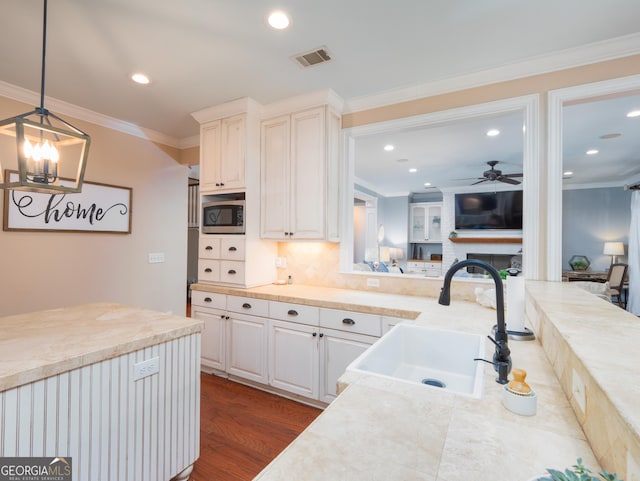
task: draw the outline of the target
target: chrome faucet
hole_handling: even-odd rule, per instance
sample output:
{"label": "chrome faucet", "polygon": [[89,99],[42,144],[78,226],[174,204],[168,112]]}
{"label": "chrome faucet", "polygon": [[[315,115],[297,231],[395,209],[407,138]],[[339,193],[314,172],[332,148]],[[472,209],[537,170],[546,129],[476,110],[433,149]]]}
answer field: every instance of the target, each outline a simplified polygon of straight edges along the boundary
{"label": "chrome faucet", "polygon": [[502,280],[498,271],[490,265],[484,262],[473,259],[468,259],[453,264],[446,273],[438,302],[442,305],[450,305],[450,290],[452,277],[460,269],[467,266],[473,266],[481,268],[490,274],[494,281],[496,288],[496,300],[497,322],[495,329],[495,339],[490,336],[487,337],[495,344],[495,351],[493,357],[493,362],[480,359],[474,359],[488,362],[493,365],[498,375],[495,381],[503,385],[508,382],[508,375],[511,369],[512,363],[510,356],[510,350],[507,343],[508,337],[505,320],[504,309],[504,296]]}

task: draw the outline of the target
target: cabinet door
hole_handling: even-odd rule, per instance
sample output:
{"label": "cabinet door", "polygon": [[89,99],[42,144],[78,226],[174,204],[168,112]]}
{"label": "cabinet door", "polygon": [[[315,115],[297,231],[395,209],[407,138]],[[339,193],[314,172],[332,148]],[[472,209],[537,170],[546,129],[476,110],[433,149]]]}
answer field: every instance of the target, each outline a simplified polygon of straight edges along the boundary
{"label": "cabinet door", "polygon": [[261,128],[261,238],[284,240],[290,238],[285,233],[289,233],[289,169],[290,147],[290,116],[282,116],[262,122]]}
{"label": "cabinet door", "polygon": [[318,328],[284,321],[270,320],[268,349],[269,355],[269,385],[278,388],[313,399],[318,399],[319,358],[318,345]]}
{"label": "cabinet door", "polygon": [[219,176],[218,180],[222,189],[235,189],[245,187],[246,133],[246,117],[244,114],[228,118],[222,120],[221,125],[221,149],[219,165]]}
{"label": "cabinet door", "polygon": [[200,135],[201,135],[200,148],[200,192],[206,191],[219,190],[219,171],[221,147],[220,148],[221,132],[221,121],[214,121],[202,125]]}
{"label": "cabinet door", "polygon": [[291,240],[304,239],[312,239],[321,240],[325,238],[326,196],[325,185],[327,176],[325,146],[325,107],[320,107],[291,115],[291,149],[290,172],[290,236]]}
{"label": "cabinet door", "polygon": [[435,204],[433,205],[428,205],[426,209],[426,214],[427,236],[426,241],[432,243],[438,243],[442,242],[441,223],[441,214],[442,208],[441,204]]}
{"label": "cabinet door", "polygon": [[204,328],[201,334],[201,362],[203,366],[221,371],[226,371],[226,360],[225,351],[226,337],[225,333],[227,320],[225,311],[216,309],[202,308],[198,306],[192,306],[192,317],[204,321]]}
{"label": "cabinet door", "polygon": [[410,232],[410,242],[416,243],[425,241],[427,237],[426,214],[426,207],[422,204],[417,204],[415,205],[411,205],[410,216],[411,227]]}
{"label": "cabinet door", "polygon": [[320,360],[321,372],[320,395],[319,400],[325,402],[330,402],[337,397],[337,381],[342,374],[346,371],[347,366],[376,341],[376,337],[362,335],[326,329],[321,330],[322,337],[320,340]]}
{"label": "cabinet door", "polygon": [[268,340],[266,322],[266,318],[230,313],[227,348],[227,372],[246,379],[266,384],[268,380],[267,375],[267,344]]}

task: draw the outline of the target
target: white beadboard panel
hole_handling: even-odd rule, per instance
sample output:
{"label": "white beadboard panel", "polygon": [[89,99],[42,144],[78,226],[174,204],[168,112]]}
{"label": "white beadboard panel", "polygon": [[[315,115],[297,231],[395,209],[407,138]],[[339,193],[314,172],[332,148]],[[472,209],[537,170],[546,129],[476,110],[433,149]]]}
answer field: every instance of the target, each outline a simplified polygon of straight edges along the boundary
{"label": "white beadboard panel", "polygon": [[[187,336],[54,376],[0,393],[0,456],[60,456],[73,458],[73,481],[168,481],[199,457],[200,391],[200,332]],[[133,381],[134,364],[155,357],[159,358],[159,373]]]}

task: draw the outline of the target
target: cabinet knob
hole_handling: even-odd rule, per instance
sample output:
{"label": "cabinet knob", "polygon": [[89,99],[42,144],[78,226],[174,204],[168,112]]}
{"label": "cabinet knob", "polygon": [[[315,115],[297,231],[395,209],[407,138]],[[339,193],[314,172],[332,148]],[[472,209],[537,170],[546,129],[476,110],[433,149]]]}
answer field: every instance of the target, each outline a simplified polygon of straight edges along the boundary
{"label": "cabinet knob", "polygon": [[224,186],[225,184],[221,182],[220,185],[220,186]]}
{"label": "cabinet knob", "polygon": [[231,318],[229,316],[225,316],[225,319],[228,320]]}
{"label": "cabinet knob", "polygon": [[250,309],[252,308],[251,304],[247,303],[243,303],[242,307],[245,309]]}
{"label": "cabinet knob", "polygon": [[228,274],[231,275],[235,275],[236,273],[236,271],[232,269],[228,271]]}
{"label": "cabinet knob", "polygon": [[205,250],[209,251],[213,250],[213,247],[208,245],[205,247]]}
{"label": "cabinet knob", "polygon": [[319,336],[320,338],[324,337],[324,333],[320,333]]}
{"label": "cabinet knob", "polygon": [[227,317],[223,314],[221,315],[220,316],[221,319],[225,319]]}
{"label": "cabinet knob", "polygon": [[297,311],[292,309],[293,310],[290,310],[286,313],[290,316],[298,316],[298,312]]}
{"label": "cabinet knob", "polygon": [[237,251],[237,248],[233,246],[232,246],[228,248],[228,251],[233,252]]}
{"label": "cabinet knob", "polygon": [[355,325],[355,321],[353,319],[349,318],[346,318],[342,320],[342,323],[348,325]]}
{"label": "cabinet knob", "polygon": [[218,187],[222,185],[219,183],[214,184]]}
{"label": "cabinet knob", "polygon": [[204,271],[206,273],[211,273],[212,271],[212,269],[210,268],[205,268]]}
{"label": "cabinet knob", "polygon": [[317,332],[313,332],[312,336],[315,337],[316,337],[318,333]]}
{"label": "cabinet knob", "polygon": [[203,299],[205,300],[203,301],[208,303],[212,302],[212,299],[210,297],[206,297]]}

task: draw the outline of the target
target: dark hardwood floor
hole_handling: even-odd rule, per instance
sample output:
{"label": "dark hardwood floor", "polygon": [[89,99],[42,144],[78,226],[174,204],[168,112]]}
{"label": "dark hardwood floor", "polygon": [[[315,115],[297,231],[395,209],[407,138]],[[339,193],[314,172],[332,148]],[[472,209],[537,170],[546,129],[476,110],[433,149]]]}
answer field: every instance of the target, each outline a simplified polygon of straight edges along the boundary
{"label": "dark hardwood floor", "polygon": [[215,376],[201,374],[201,445],[200,458],[196,461],[191,479],[195,481],[247,481],[253,478],[320,414],[321,410],[305,405]]}

